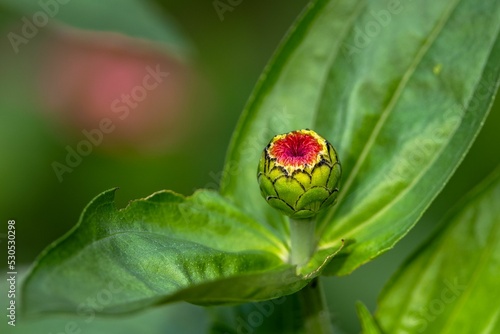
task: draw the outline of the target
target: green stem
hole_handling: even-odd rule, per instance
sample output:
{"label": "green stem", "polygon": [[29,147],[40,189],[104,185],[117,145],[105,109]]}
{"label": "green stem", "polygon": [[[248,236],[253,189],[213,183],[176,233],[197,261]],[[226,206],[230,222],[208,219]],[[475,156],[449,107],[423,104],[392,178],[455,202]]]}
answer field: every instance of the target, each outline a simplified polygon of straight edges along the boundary
{"label": "green stem", "polygon": [[324,293],[319,281],[319,277],[315,277],[308,285],[298,292],[304,319],[305,333],[318,334],[329,334],[333,333],[333,329],[330,320],[328,308],[325,300]]}
{"label": "green stem", "polygon": [[291,264],[300,266],[306,263],[310,258],[314,251],[315,246],[315,226],[316,224],[314,219],[309,220],[305,219],[299,220],[290,219],[291,247]]}

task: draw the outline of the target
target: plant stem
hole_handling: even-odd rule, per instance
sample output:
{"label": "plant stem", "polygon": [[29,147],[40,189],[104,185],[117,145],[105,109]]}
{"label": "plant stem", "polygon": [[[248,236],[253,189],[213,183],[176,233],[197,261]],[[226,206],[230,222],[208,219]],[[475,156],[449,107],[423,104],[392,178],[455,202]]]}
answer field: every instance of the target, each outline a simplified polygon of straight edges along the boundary
{"label": "plant stem", "polygon": [[316,224],[314,219],[309,220],[305,219],[299,220],[290,219],[291,247],[291,264],[300,266],[304,264],[308,261],[312,254],[314,250],[315,246],[315,226]]}
{"label": "plant stem", "polygon": [[330,321],[330,317],[327,305],[325,300],[324,293],[319,281],[319,277],[315,277],[308,285],[298,292],[304,319],[304,325],[305,333],[324,334],[330,334],[334,332]]}
{"label": "plant stem", "polygon": [[[306,333],[317,334],[330,334],[334,332],[330,322],[329,312],[325,300],[324,294],[317,276],[308,285],[298,292],[304,319],[304,327]],[[291,247],[291,264],[301,266],[307,263],[314,251],[316,245],[315,232],[315,219],[305,220],[298,220],[290,219]]]}

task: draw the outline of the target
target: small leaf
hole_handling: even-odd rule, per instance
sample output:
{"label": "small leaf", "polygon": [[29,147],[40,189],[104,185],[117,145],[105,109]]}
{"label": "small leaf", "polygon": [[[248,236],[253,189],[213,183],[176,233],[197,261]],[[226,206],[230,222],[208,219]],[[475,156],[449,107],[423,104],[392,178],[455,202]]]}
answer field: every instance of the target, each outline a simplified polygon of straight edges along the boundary
{"label": "small leaf", "polygon": [[362,333],[365,334],[381,334],[381,332],[371,314],[364,304],[361,302],[357,302],[356,305],[358,316],[361,322],[362,329]]}
{"label": "small leaf", "polygon": [[318,217],[318,250],[324,254],[322,259],[315,256],[315,263],[326,262],[345,240],[345,246],[326,268],[324,274],[347,274],[394,246],[413,226],[447,182],[467,152],[485,120],[498,87],[500,75],[500,19],[500,2],[496,0],[475,1],[471,0],[400,2],[350,0],[328,1],[314,1],[292,29],[267,68],[249,101],[233,136],[227,158],[221,193],[242,208],[247,214],[281,232],[288,233],[285,219],[269,207],[261,197],[254,178],[262,149],[275,134],[306,128],[313,129],[333,144],[342,164],[343,176],[336,205]]}
{"label": "small leaf", "polygon": [[385,288],[381,296],[376,318],[382,329],[388,333],[500,333],[500,283],[500,187],[500,166],[495,172],[461,202],[453,212],[445,219],[444,228],[437,232],[435,236],[411,257]]}
{"label": "small leaf", "polygon": [[114,205],[114,190],[110,190],[96,197],[84,211],[78,225],[66,236],[43,253],[24,284],[24,306],[29,313],[58,311],[83,312],[80,305],[90,298],[103,299],[96,311],[104,313],[118,313],[139,310],[155,304],[184,300],[200,304],[244,302],[269,299],[295,292],[307,283],[295,275],[295,268],[287,264],[288,252],[281,239],[264,228],[257,222],[247,217],[216,193],[209,191],[199,191],[189,198],[167,191],[158,192],[147,198],[134,201],[124,209],[117,210]]}

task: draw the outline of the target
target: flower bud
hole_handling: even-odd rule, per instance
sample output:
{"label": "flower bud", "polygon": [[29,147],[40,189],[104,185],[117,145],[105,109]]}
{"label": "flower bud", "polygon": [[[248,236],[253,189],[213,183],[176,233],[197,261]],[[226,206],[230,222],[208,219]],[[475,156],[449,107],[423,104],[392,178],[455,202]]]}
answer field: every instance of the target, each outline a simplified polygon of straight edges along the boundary
{"label": "flower bud", "polygon": [[338,191],[338,186],[341,175],[341,166],[334,148],[328,141],[313,131],[305,129],[275,136],[263,151],[258,168],[258,181],[262,195],[271,206],[294,219],[303,219],[313,217],[320,211],[330,206],[335,201]]}

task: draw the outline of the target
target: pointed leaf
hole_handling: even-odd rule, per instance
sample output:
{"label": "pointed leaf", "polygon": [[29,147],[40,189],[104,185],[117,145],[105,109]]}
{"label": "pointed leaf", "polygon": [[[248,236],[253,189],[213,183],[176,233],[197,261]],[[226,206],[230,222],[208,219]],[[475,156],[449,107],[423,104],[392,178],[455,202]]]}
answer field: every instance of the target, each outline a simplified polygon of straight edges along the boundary
{"label": "pointed leaf", "polygon": [[257,220],[267,222],[270,227],[287,233],[286,219],[271,209],[261,197],[254,178],[261,151],[274,134],[310,127],[326,138],[336,147],[343,169],[343,179],[336,205],[318,218],[318,246],[323,256],[315,255],[311,268],[323,262],[345,242],[345,247],[326,269],[324,274],[346,274],[390,248],[408,232],[446,183],[466,153],[481,127],[498,87],[500,71],[500,19],[500,2],[494,0],[478,1],[470,0],[403,2],[334,0],[313,2],[298,23],[294,26],[270,63],[250,99],[232,139],[220,192]]}
{"label": "pointed leaf", "polygon": [[365,334],[381,334],[381,332],[371,314],[364,304],[361,302],[357,302],[356,305],[357,312],[361,322],[362,329],[362,333]]}
{"label": "pointed leaf", "polygon": [[445,220],[445,226],[404,265],[385,288],[381,296],[376,318],[384,331],[388,333],[500,333],[500,283],[500,187],[500,167],[463,201],[456,208]]}
{"label": "pointed leaf", "polygon": [[286,263],[288,252],[282,241],[255,221],[247,217],[213,191],[199,191],[189,198],[167,191],[161,191],[145,199],[134,201],[124,209],[117,210],[114,205],[114,190],[110,190],[96,197],[84,211],[78,225],[67,235],[43,253],[24,284],[24,306],[29,313],[58,311],[75,312],[84,312],[83,306],[88,299],[102,300],[96,311],[104,313],[118,313],[139,310],[155,304],[184,300],[201,304],[263,300],[294,292],[307,283],[295,275],[295,269]]}

